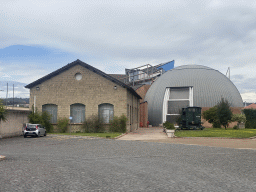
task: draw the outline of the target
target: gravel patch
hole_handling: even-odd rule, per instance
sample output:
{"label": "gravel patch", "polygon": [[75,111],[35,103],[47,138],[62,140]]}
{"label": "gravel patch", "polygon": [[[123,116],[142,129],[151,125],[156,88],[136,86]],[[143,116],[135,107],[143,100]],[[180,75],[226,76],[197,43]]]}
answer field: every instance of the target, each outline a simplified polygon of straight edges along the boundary
{"label": "gravel patch", "polygon": [[255,165],[256,159],[256,151],[252,150],[243,150],[213,147],[190,145],[133,141],[127,141],[108,139],[92,139],[84,137],[62,137],[48,136],[39,138],[27,138],[19,137],[0,140],[0,154],[6,156],[5,160],[0,162],[0,191],[113,191],[225,191],[255,191],[256,185],[256,169]]}

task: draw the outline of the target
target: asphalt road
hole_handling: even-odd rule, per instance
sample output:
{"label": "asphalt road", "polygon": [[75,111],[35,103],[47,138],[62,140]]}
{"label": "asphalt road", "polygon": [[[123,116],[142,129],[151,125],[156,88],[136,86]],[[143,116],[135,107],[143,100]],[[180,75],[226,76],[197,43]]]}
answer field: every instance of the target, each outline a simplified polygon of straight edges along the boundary
{"label": "asphalt road", "polygon": [[15,191],[115,191],[204,191],[256,191],[256,150],[220,148],[203,146],[135,141],[128,141],[105,139],[97,139],[54,136],[46,136],[48,137],[34,138],[26,138],[20,137],[4,139],[0,139],[0,154],[6,156],[5,160],[0,161],[0,192]]}

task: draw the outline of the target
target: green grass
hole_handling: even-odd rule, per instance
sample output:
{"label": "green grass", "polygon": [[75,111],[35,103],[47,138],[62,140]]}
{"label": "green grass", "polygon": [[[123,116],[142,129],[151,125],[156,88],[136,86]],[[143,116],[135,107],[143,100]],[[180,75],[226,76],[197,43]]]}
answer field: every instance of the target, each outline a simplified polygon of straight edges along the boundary
{"label": "green grass", "polygon": [[175,136],[180,137],[218,137],[237,138],[247,138],[251,137],[256,136],[256,129],[237,129],[239,130],[231,129],[227,129],[227,130],[219,128],[206,128],[203,130],[177,130],[176,129]]}
{"label": "green grass", "polygon": [[114,138],[124,133],[113,132],[115,133],[47,133],[50,134],[65,135],[70,135],[79,136],[83,136],[98,137],[103,137],[110,136],[110,138]]}

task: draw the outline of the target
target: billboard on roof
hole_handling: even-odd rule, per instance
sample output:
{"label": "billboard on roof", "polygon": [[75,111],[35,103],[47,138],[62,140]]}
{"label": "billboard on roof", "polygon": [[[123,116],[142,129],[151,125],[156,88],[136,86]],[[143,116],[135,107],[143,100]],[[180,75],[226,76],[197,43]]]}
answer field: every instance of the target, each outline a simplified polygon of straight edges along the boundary
{"label": "billboard on roof", "polygon": [[170,70],[174,68],[174,60],[163,64],[162,64],[158,67],[156,68],[159,69],[164,69],[162,70],[166,71]]}

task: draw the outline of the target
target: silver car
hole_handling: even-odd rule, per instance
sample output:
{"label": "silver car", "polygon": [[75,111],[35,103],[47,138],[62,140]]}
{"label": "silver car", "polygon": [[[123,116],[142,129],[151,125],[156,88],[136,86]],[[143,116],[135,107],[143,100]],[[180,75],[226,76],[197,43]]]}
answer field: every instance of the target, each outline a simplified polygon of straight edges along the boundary
{"label": "silver car", "polygon": [[24,129],[24,138],[26,138],[28,136],[34,136],[38,137],[42,136],[46,136],[46,129],[42,126],[44,125],[38,124],[27,124],[27,125]]}

